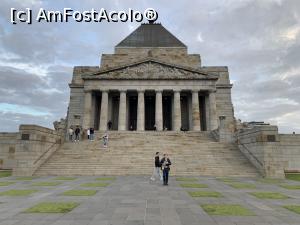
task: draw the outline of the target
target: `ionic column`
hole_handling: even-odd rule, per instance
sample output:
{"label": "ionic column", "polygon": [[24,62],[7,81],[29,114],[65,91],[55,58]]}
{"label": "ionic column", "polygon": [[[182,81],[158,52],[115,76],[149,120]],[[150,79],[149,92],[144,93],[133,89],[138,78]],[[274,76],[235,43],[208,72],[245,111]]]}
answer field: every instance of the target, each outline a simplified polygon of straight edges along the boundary
{"label": "ionic column", "polygon": [[210,115],[209,119],[210,117],[210,130],[214,130],[218,128],[217,114],[216,103],[216,91],[210,91],[209,94],[209,103]]}
{"label": "ionic column", "polygon": [[200,119],[199,102],[199,96],[198,91],[192,91],[192,115],[193,129],[194,131],[198,131],[202,130],[200,128]]}
{"label": "ionic column", "polygon": [[100,116],[100,125],[99,129],[102,131],[106,131],[107,129],[107,124],[108,120],[107,122],[108,116],[108,91],[104,90],[106,91],[102,91],[101,109]]}
{"label": "ionic column", "polygon": [[120,98],[119,111],[118,130],[122,131],[126,130],[126,91],[120,91]]}
{"label": "ionic column", "polygon": [[137,130],[140,131],[144,131],[145,127],[145,110],[144,95],[144,91],[138,91],[138,104],[137,121]]}
{"label": "ionic column", "polygon": [[181,127],[181,108],[180,95],[180,91],[174,91],[174,130],[176,131],[180,131]]}
{"label": "ionic column", "polygon": [[155,114],[156,128],[158,131],[162,131],[163,129],[163,118],[162,101],[162,91],[156,91],[156,105]]}
{"label": "ionic column", "polygon": [[85,91],[84,96],[84,114],[83,125],[83,129],[86,129],[91,127],[91,115],[92,109],[91,111],[92,105],[92,91]]}

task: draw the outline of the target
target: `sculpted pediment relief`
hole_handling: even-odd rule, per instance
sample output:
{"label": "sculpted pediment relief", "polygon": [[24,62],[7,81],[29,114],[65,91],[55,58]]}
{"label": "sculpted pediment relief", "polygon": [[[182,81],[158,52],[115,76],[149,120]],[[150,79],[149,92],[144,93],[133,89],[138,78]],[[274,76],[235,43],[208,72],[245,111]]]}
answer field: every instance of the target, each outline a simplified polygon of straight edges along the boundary
{"label": "sculpted pediment relief", "polygon": [[100,71],[94,74],[84,76],[83,79],[151,79],[149,80],[158,79],[171,79],[169,80],[176,79],[217,79],[217,76],[205,73],[200,71],[194,70],[190,70],[173,66],[168,65],[161,63],[150,61],[146,61],[148,62],[144,62],[136,64],[121,67],[121,68],[112,69],[105,71]]}

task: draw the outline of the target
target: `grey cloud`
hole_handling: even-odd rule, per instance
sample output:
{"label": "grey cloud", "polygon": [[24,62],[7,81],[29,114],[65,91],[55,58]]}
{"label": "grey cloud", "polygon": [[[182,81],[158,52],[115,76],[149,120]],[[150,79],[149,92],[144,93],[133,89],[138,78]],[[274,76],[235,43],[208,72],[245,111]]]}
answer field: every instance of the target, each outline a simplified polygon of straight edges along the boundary
{"label": "grey cloud", "polygon": [[[69,7],[80,9],[100,8],[104,7],[108,9],[144,9],[148,7],[152,7],[158,10],[160,22],[188,46],[190,53],[200,53],[204,65],[229,65],[231,79],[235,81],[233,89],[233,99],[236,113],[236,117],[246,120],[270,120],[276,117],[283,117],[286,113],[299,111],[299,105],[292,105],[291,101],[300,103],[300,76],[298,72],[300,67],[300,40],[299,33],[295,40],[288,42],[282,39],[282,33],[291,27],[300,26],[300,4],[298,0],[269,1],[258,0],[232,1],[228,0],[196,1],[192,2],[182,1],[173,2],[171,7],[168,1],[151,2],[130,0],[131,1],[109,1],[101,2],[94,0],[80,2],[70,0],[62,2],[55,6],[52,1],[42,1],[42,6],[50,8]],[[112,53],[114,45],[131,32],[128,25],[137,27],[139,24],[107,23],[96,24],[92,23],[84,24],[79,23],[57,24],[35,24],[31,26],[13,26],[5,22],[9,15],[9,8],[13,6],[17,7],[32,6],[27,2],[3,0],[0,10],[0,39],[0,52],[13,53],[19,57],[18,61],[14,59],[6,59],[6,63],[17,62],[27,63],[33,65],[44,65],[48,67],[45,78],[10,68],[0,68],[0,102],[8,102],[21,105],[23,101],[35,107],[44,108],[58,118],[65,114],[69,95],[68,84],[71,78],[71,67],[77,65],[98,65],[100,53]],[[290,127],[300,127],[300,118],[289,118]],[[281,80],[280,75],[290,73],[295,69],[294,75]],[[197,41],[197,36],[200,32],[204,42]],[[288,131],[288,126],[283,124],[281,130]],[[52,118],[48,118],[46,123],[52,125]],[[51,92],[54,88],[63,92]],[[277,99],[287,99],[286,103],[281,101]],[[44,120],[37,118],[37,123]],[[10,94],[5,95],[9,88]]]}
{"label": "grey cloud", "polygon": [[0,132],[14,132],[18,130],[20,124],[39,124],[37,125],[48,127],[53,129],[53,124],[48,121],[52,121],[57,120],[57,118],[49,116],[34,116],[26,114],[18,113],[6,113],[0,112],[0,124],[1,124],[0,128]]}
{"label": "grey cloud", "polygon": [[48,73],[46,77],[43,78],[33,74],[29,74],[23,71],[18,70],[11,68],[0,68],[0,89],[3,94],[0,97],[0,102],[18,105],[24,105],[43,110],[47,113],[60,117],[65,115],[67,108],[67,104],[69,93],[68,87],[68,83],[71,79],[71,68],[66,68],[58,70],[54,70]]}

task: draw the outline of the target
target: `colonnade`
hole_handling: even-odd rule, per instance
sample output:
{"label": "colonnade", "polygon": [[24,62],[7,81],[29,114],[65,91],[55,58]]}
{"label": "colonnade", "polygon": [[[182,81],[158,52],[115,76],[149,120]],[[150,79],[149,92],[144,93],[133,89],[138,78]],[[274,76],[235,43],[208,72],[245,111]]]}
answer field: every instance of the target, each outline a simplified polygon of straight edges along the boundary
{"label": "colonnade", "polygon": [[[200,90],[191,90],[192,100],[191,114],[192,116],[192,123],[191,130],[196,131],[201,131],[201,114],[199,104],[199,94]],[[182,128],[181,101],[181,92],[174,89],[173,94],[173,130],[178,131]],[[163,130],[163,90],[155,90],[155,120],[156,130],[161,131]],[[137,113],[137,131],[145,131],[145,90],[138,90]],[[205,90],[208,92],[209,118],[209,125],[208,129],[212,130],[216,129],[218,125],[217,122],[216,97],[215,90]],[[101,105],[99,126],[99,130],[103,131],[107,130],[108,114],[108,98],[109,90],[101,90]],[[119,114],[118,119],[118,130],[122,131],[126,130],[127,96],[127,90],[120,90]],[[91,127],[92,103],[92,91],[85,91],[84,104],[84,109],[83,128]]]}

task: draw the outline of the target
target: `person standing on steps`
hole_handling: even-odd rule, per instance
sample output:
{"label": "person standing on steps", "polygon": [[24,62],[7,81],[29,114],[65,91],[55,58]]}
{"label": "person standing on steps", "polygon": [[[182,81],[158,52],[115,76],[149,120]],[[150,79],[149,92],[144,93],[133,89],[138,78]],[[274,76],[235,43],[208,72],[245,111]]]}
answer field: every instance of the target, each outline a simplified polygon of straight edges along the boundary
{"label": "person standing on steps", "polygon": [[108,130],[111,130],[112,128],[112,121],[110,119],[107,124]]}
{"label": "person standing on steps", "polygon": [[90,128],[87,128],[87,139],[90,140]]}
{"label": "person standing on steps", "polygon": [[108,146],[108,134],[106,131],[105,133],[102,137],[103,141],[103,147],[107,148]]}
{"label": "person standing on steps", "polygon": [[168,185],[168,181],[170,168],[171,162],[167,154],[164,154],[164,157],[162,159],[160,163],[163,171],[163,185]]}
{"label": "person standing on steps", "polygon": [[162,177],[160,171],[161,166],[159,156],[159,152],[156,152],[154,160],[154,168],[153,173],[150,179],[153,181],[155,181],[155,178],[160,178],[158,179],[162,180]]}
{"label": "person standing on steps", "polygon": [[94,128],[90,128],[90,141],[94,141]]}
{"label": "person standing on steps", "polygon": [[75,142],[78,141],[79,141],[80,137],[79,138],[80,133],[80,129],[78,125],[75,130]]}
{"label": "person standing on steps", "polygon": [[73,142],[73,139],[74,131],[72,127],[70,127],[69,130],[69,141]]}

